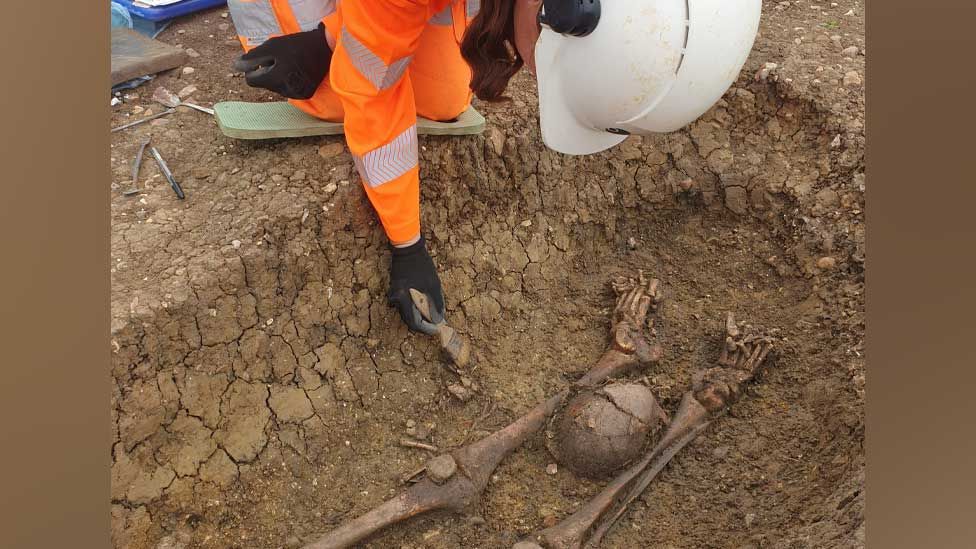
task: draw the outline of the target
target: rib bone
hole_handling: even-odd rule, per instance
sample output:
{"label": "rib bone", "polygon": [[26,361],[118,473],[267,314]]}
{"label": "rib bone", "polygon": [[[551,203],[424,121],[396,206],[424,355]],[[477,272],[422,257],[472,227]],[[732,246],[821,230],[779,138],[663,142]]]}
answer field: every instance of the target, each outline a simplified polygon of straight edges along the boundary
{"label": "rib bone", "polygon": [[[571,392],[568,388],[543,402],[509,425],[479,441],[449,452],[457,466],[456,474],[436,485],[430,478],[424,478],[401,493],[370,511],[346,523],[307,546],[306,549],[337,549],[349,547],[388,526],[425,513],[437,510],[461,511],[476,500],[484,490],[492,473],[502,460],[541,428]],[[637,278],[619,278],[612,283],[617,297],[610,330],[612,341],[594,367],[573,385],[577,388],[594,386],[610,378],[622,375],[637,367],[659,361],[662,354],[661,347],[647,343],[646,337],[649,326],[647,315],[661,299],[658,290],[659,280],[647,280],[640,271]]]}

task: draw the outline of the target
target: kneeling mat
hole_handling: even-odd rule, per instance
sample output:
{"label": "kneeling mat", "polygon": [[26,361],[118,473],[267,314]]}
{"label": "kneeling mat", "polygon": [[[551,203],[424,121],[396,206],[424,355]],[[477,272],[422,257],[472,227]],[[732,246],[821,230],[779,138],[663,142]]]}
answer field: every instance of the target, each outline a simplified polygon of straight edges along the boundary
{"label": "kneeling mat", "polygon": [[[343,134],[343,124],[339,122],[330,122],[319,119],[305,113],[287,102],[276,102],[258,103],[234,101],[218,102],[214,105],[215,117],[222,132],[229,137],[254,140],[259,139],[300,137]],[[485,119],[474,107],[470,106],[453,122],[440,122],[418,117],[417,122],[418,134],[437,135],[469,135],[481,133],[485,127]]]}

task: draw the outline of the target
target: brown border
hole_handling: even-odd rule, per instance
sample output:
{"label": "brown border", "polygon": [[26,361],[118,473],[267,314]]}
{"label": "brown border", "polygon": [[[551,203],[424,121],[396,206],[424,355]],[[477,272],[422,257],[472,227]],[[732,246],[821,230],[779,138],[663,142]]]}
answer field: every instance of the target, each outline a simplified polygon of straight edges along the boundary
{"label": "brown border", "polygon": [[109,29],[108,6],[91,2],[20,2],[5,4],[0,24],[0,48],[4,58],[0,88],[0,150],[4,156],[0,169],[0,239],[2,243],[0,316],[2,387],[0,402],[0,546],[14,548],[109,548],[109,325],[109,174],[108,149]]}
{"label": "brown border", "polygon": [[966,2],[919,3],[900,0],[873,2],[867,10],[867,91],[868,343],[868,426],[867,539],[869,548],[972,547],[976,534],[976,478],[972,466],[976,461],[976,399],[971,395],[976,376],[976,354],[973,313],[976,308],[976,210],[976,178],[973,171],[976,119],[976,74],[973,70],[976,39],[972,30],[976,7]]}

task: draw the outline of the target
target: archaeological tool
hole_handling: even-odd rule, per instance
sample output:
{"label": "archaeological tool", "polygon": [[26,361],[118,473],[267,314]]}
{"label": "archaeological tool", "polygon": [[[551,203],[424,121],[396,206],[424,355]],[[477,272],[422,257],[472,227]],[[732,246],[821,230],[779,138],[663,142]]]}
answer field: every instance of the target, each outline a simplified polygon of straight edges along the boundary
{"label": "archaeological tool", "polygon": [[443,318],[434,319],[431,310],[429,297],[416,289],[410,288],[411,299],[423,318],[435,326],[439,337],[442,349],[448,354],[455,365],[461,368],[465,367],[470,361],[470,345],[456,330],[449,326]]}
{"label": "archaeological tool", "polygon": [[168,108],[168,109],[159,113],[154,114],[145,118],[116,127],[111,129],[111,132],[114,132],[126,129],[152,120],[176,112],[176,108]]}
{"label": "archaeological tool", "polygon": [[137,184],[139,172],[141,165],[144,152],[149,143],[150,143],[151,137],[147,137],[141,144],[138,150],[136,157],[134,161],[132,170],[131,187],[123,192],[123,196],[132,196],[140,192]]}
{"label": "archaeological tool", "polygon": [[184,199],[185,195],[181,187],[174,177],[172,173],[158,151],[155,147],[151,147],[150,151],[164,175],[168,181],[179,199]]}
{"label": "archaeological tool", "polygon": [[169,108],[176,108],[180,106],[184,106],[212,115],[216,114],[213,109],[200,106],[196,104],[183,101],[180,96],[163,87],[159,87],[154,92],[152,96],[153,100]]}

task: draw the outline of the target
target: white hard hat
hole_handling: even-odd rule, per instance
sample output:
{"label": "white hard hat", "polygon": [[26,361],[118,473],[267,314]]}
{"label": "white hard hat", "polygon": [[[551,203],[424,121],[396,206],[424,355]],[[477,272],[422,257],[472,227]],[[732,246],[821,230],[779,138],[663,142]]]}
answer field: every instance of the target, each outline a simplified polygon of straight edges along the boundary
{"label": "white hard hat", "polygon": [[[535,49],[542,136],[546,146],[565,154],[588,154],[602,151],[623,141],[627,134],[644,134],[675,131],[692,122],[714,105],[736,79],[752,47],[758,28],[762,0],[561,0],[547,0],[540,18],[544,26]],[[570,10],[569,14],[555,12],[560,9]]]}

